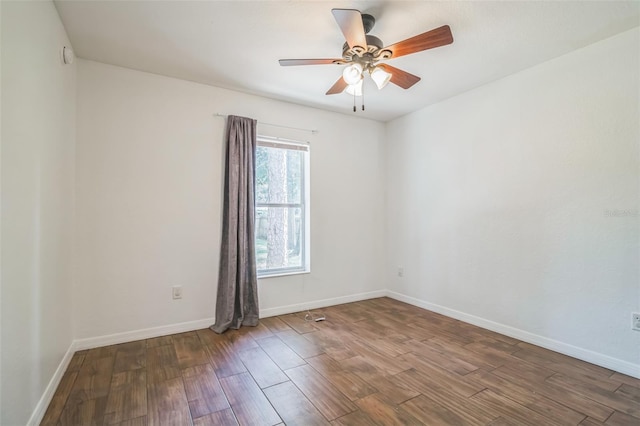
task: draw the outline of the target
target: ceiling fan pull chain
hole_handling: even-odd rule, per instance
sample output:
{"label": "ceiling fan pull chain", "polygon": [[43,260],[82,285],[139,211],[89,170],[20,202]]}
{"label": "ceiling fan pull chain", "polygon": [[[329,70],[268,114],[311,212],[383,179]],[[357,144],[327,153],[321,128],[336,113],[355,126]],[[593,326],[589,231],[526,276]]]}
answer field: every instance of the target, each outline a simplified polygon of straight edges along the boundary
{"label": "ceiling fan pull chain", "polygon": [[353,100],[353,112],[356,112],[357,111],[356,106],[356,100],[355,91],[354,89]]}
{"label": "ceiling fan pull chain", "polygon": [[362,86],[362,111],[366,110],[365,109],[364,102],[364,83]]}

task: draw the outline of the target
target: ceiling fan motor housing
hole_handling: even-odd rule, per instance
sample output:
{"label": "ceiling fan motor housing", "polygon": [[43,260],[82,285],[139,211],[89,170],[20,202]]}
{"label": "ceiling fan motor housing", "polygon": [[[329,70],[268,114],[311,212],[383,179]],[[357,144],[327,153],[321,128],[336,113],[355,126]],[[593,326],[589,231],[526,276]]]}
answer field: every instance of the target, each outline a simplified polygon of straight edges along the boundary
{"label": "ceiling fan motor housing", "polygon": [[383,50],[384,45],[381,39],[375,36],[366,34],[366,38],[367,48],[359,46],[349,47],[348,43],[344,42],[342,56],[345,62],[358,62],[368,65],[377,61],[390,58],[392,52],[388,50]]}

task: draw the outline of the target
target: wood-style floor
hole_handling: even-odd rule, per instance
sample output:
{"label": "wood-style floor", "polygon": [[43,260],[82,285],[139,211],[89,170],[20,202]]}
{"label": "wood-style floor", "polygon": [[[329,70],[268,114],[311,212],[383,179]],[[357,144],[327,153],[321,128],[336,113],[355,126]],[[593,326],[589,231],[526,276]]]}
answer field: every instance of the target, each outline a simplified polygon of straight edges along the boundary
{"label": "wood-style floor", "polygon": [[110,424],[129,425],[277,425],[416,425],[421,424],[444,425],[640,425],[640,380],[387,298],[383,298],[324,308],[325,322],[305,322],[303,313],[262,319],[259,326],[218,335],[207,329],[79,352],[75,354],[44,417],[43,424],[78,425]]}

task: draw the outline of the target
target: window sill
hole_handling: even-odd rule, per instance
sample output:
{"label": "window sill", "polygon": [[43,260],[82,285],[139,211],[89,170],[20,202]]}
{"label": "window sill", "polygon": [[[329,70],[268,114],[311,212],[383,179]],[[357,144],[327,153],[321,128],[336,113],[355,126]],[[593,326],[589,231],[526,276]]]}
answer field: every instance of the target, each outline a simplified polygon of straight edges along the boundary
{"label": "window sill", "polygon": [[310,273],[310,270],[298,270],[294,271],[288,271],[276,272],[272,273],[258,274],[257,278],[260,280],[262,279],[278,277],[289,276],[293,275],[308,274]]}

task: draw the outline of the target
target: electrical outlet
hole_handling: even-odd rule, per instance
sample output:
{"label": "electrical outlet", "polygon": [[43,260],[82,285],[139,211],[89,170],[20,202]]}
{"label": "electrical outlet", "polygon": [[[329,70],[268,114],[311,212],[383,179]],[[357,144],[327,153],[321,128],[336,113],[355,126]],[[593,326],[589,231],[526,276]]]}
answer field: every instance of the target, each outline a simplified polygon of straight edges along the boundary
{"label": "electrical outlet", "polygon": [[182,286],[173,286],[172,289],[172,295],[173,299],[181,299],[182,297]]}
{"label": "electrical outlet", "polygon": [[632,313],[632,329],[638,331],[640,331],[640,313]]}
{"label": "electrical outlet", "polygon": [[404,275],[404,268],[402,266],[398,266],[397,271],[397,276],[399,277],[403,277]]}

